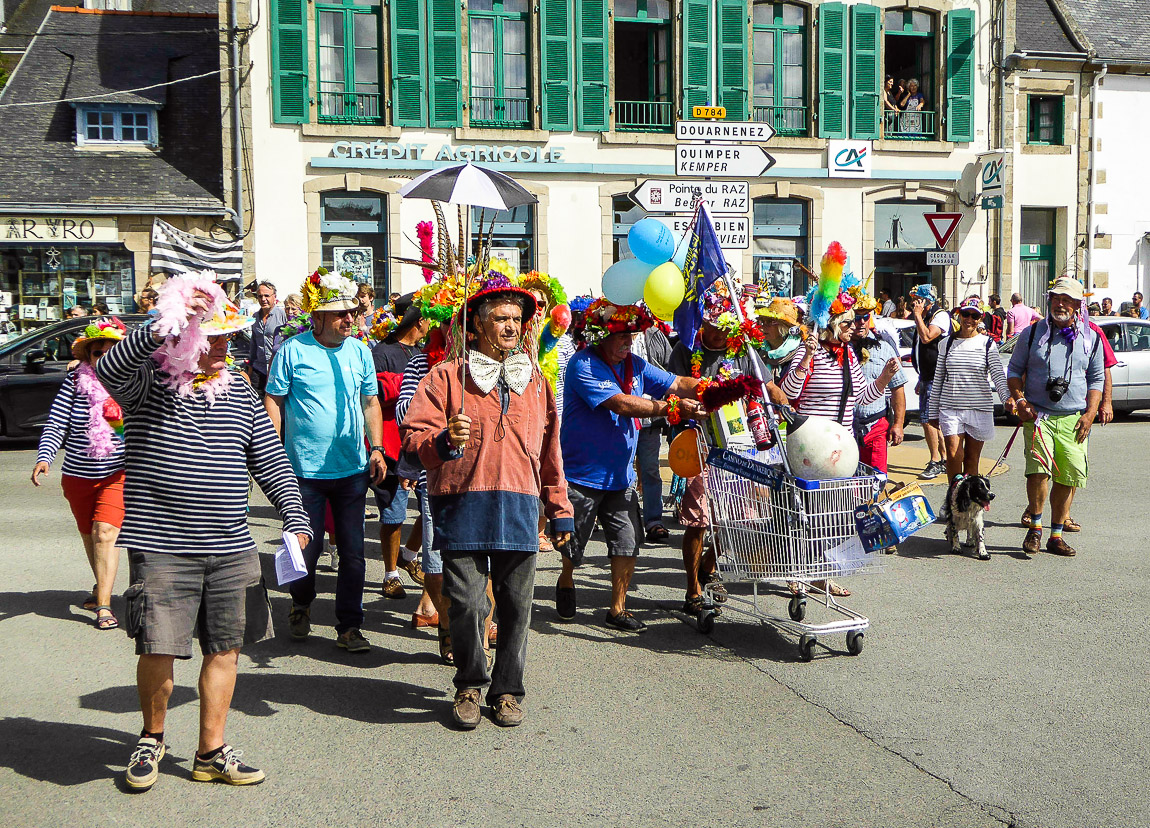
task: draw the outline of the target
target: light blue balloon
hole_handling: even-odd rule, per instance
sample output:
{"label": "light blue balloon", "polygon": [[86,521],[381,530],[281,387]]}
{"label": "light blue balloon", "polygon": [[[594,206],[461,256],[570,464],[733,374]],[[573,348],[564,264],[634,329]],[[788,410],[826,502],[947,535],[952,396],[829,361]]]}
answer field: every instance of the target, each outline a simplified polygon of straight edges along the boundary
{"label": "light blue balloon", "polygon": [[633,224],[628,233],[628,244],[633,254],[639,259],[653,266],[667,262],[674,251],[675,239],[670,229],[664,224],[653,218],[645,218]]}
{"label": "light blue balloon", "polygon": [[634,305],[642,299],[646,281],[654,266],[639,259],[629,257],[611,265],[603,275],[602,284],[603,295],[612,303],[618,305]]}
{"label": "light blue balloon", "polygon": [[678,241],[673,256],[671,260],[681,271],[685,271],[685,264],[690,242],[689,238],[685,238]]}

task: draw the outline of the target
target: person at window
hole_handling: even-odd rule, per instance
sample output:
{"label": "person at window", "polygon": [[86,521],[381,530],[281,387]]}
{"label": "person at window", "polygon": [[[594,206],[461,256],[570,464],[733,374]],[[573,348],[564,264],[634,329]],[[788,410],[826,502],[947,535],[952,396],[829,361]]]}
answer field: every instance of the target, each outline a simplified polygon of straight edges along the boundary
{"label": "person at window", "polygon": [[1101,304],[1101,311],[1100,315],[1105,316],[1117,316],[1117,312],[1113,309],[1113,302],[1111,297],[1104,297]]}
{"label": "person at window", "polygon": [[905,111],[920,111],[926,109],[926,99],[919,89],[919,83],[917,79],[912,78],[907,81],[906,90],[902,97],[898,100],[899,108]]}
{"label": "person at window", "polygon": [[884,110],[893,111],[898,111],[899,107],[896,100],[895,79],[890,75],[886,75],[883,90],[883,98]]}
{"label": "person at window", "polygon": [[259,281],[254,293],[259,306],[255,316],[255,322],[251,329],[248,374],[256,391],[262,393],[266,387],[269,367],[274,351],[274,341],[280,329],[288,320],[286,312],[278,302],[276,287],[271,281]]}
{"label": "person at window", "polygon": [[1143,294],[1140,292],[1134,292],[1132,299],[1132,304],[1131,309],[1137,312],[1137,318],[1144,320],[1150,319],[1150,309],[1143,304]]}
{"label": "person at window", "polygon": [[96,582],[83,607],[96,613],[95,625],[98,630],[114,629],[120,625],[109,604],[120,558],[116,543],[124,515],[123,491],[124,483],[123,423],[121,410],[95,375],[95,365],[101,357],[126,335],[126,328],[117,318],[88,325],[72,345],[72,354],[79,362],[79,369],[68,373],[52,405],[39,444],[31,481],[39,488],[41,475],[47,474],[61,446],[67,450],[61,472],[61,486],[74,516]]}

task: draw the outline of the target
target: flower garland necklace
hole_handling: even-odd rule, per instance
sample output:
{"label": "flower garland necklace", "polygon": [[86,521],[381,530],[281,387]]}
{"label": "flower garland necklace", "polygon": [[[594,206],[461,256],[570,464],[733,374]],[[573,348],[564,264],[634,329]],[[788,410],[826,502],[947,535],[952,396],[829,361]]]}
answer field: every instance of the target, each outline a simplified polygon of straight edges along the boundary
{"label": "flower garland necklace", "polygon": [[88,446],[87,454],[94,459],[105,459],[118,451],[120,447],[116,437],[123,434],[122,409],[100,382],[90,364],[85,362],[77,368],[75,382],[78,389],[85,397],[89,405],[89,418],[87,430]]}

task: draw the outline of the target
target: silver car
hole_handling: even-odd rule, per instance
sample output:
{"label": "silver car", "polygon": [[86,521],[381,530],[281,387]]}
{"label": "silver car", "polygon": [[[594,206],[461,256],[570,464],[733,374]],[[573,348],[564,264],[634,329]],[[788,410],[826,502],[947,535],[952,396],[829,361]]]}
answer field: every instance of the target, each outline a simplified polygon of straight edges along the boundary
{"label": "silver car", "polygon": [[[1150,322],[1126,317],[1104,317],[1094,316],[1090,319],[1102,329],[1115,353],[1118,363],[1111,368],[1113,408],[1117,411],[1127,412],[1150,408]],[[1014,335],[1000,348],[1004,367],[1008,366],[1010,356],[1019,337]],[[1029,328],[1019,335],[1024,337],[1029,335]]]}

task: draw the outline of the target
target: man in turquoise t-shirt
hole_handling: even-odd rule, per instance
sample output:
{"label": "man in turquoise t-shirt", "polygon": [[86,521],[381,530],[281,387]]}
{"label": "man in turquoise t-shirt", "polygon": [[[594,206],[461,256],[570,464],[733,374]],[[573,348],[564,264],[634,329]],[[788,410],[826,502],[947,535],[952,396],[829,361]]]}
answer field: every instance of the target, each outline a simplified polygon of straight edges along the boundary
{"label": "man in turquoise t-shirt", "polygon": [[[364,520],[368,482],[381,483],[386,473],[382,441],[382,420],[374,363],[369,348],[350,336],[357,307],[354,284],[344,277],[318,272],[308,280],[320,297],[311,310],[313,329],[287,340],[275,356],[269,370],[265,404],[273,423],[284,439],[286,451],[296,475],[312,528],[311,541],[303,551],[308,575],[289,584],[293,603],[288,622],[293,639],[304,640],[310,632],[310,605],[316,596],[315,569],[323,547],[325,512],[330,505],[339,557],[335,604],[337,645],[351,652],[367,652],[370,646],[360,631],[363,620],[362,601],[365,577]],[[371,453],[365,452],[365,430],[370,439]]]}

